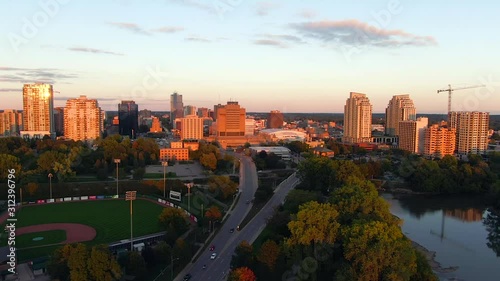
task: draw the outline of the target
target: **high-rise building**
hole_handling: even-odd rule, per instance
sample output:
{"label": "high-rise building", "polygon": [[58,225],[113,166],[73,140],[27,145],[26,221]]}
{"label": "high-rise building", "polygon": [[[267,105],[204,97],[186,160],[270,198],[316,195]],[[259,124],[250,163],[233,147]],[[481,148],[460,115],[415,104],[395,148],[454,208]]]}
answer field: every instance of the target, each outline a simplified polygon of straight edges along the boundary
{"label": "high-rise building", "polygon": [[424,155],[432,157],[437,157],[441,158],[447,155],[453,155],[455,150],[456,144],[456,130],[454,129],[439,126],[438,124],[434,124],[425,130]]}
{"label": "high-rise building", "polygon": [[133,101],[123,101],[118,105],[119,119],[119,134],[122,135],[128,136],[132,139],[135,139],[138,131],[138,105]]}
{"label": "high-rise building", "polygon": [[184,106],[183,111],[183,116],[194,115],[196,115],[197,111],[196,113],[196,107],[191,105],[186,105],[188,106]]}
{"label": "high-rise building", "polygon": [[255,123],[256,123],[254,118],[249,118],[245,119],[245,136],[251,136],[255,135],[255,127],[256,127]]}
{"label": "high-rise building", "polygon": [[213,120],[216,121],[219,108],[221,108],[225,106],[221,104],[216,104],[218,105],[214,105],[213,116]]}
{"label": "high-rise building", "polygon": [[25,136],[41,138],[47,135],[54,139],[56,135],[54,126],[53,89],[51,84],[38,83],[33,84],[24,84],[23,91],[23,131],[20,132],[22,136]]}
{"label": "high-rise building", "polygon": [[245,126],[246,112],[245,108],[241,108],[237,101],[230,101],[225,105],[217,108],[216,135],[218,137],[230,137],[245,136]]}
{"label": "high-rise building", "polygon": [[102,115],[101,110],[96,99],[89,99],[83,95],[77,98],[67,100],[64,112],[64,135],[65,137],[76,141],[81,140],[83,141],[96,139],[101,136],[102,128]]}
{"label": "high-rise building", "polygon": [[407,120],[399,122],[399,148],[413,153],[424,154],[425,131],[428,125],[428,118],[424,117],[421,117],[416,120]]}
{"label": "high-rise building", "polygon": [[150,118],[151,118],[152,114],[151,110],[143,109],[138,112],[138,119],[139,125],[147,125],[145,119]]}
{"label": "high-rise building", "polygon": [[57,136],[63,136],[64,134],[64,107],[58,107],[54,108],[54,123],[55,131]]}
{"label": "high-rise building", "polygon": [[456,130],[457,137],[456,138],[456,147],[458,154],[467,154],[471,153],[476,154],[482,153],[487,150],[488,142],[489,114],[488,112],[475,112],[450,112],[449,121],[450,119],[450,127]]}
{"label": "high-rise building", "polygon": [[0,136],[19,136],[20,131],[23,129],[22,126],[23,119],[22,114],[20,111],[12,109],[7,109],[0,112]]}
{"label": "high-rise building", "polygon": [[180,119],[181,121],[181,130],[180,134],[181,140],[198,140],[203,138],[203,118],[201,118],[195,115],[190,115]]}
{"label": "high-rise building", "polygon": [[344,108],[344,124],[343,128],[344,130],[343,141],[349,143],[354,143],[371,142],[372,105],[366,94],[351,92]]}
{"label": "high-rise building", "polygon": [[390,136],[398,136],[398,131],[399,127],[398,123],[401,121],[410,120],[416,120],[416,109],[413,102],[410,98],[408,94],[403,95],[394,95],[392,99],[390,100],[387,108],[386,109],[386,118],[385,133]]}
{"label": "high-rise building", "polygon": [[272,129],[282,128],[283,126],[284,121],[284,117],[282,113],[280,111],[276,110],[272,110],[268,115],[267,128]]}
{"label": "high-rise building", "polygon": [[152,124],[150,130],[151,133],[159,133],[163,131],[161,122],[158,117],[152,117]]}
{"label": "high-rise building", "polygon": [[209,109],[207,108],[201,107],[203,108],[198,108],[197,113],[198,116],[202,118],[208,118],[209,116]]}
{"label": "high-rise building", "polygon": [[182,118],[183,116],[183,111],[184,107],[183,104],[182,95],[179,95],[179,94],[175,92],[171,95],[170,100],[170,121],[174,126],[175,122],[175,118]]}

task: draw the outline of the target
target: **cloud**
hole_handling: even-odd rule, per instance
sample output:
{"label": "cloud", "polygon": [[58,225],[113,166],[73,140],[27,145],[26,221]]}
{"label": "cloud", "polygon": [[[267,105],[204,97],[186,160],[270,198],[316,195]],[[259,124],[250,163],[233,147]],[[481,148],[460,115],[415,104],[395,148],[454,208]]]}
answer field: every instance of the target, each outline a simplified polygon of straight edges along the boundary
{"label": "cloud", "polygon": [[166,26],[155,29],[150,30],[153,32],[164,33],[173,33],[177,32],[182,31],[185,29],[181,27],[169,26]]}
{"label": "cloud", "polygon": [[66,48],[69,50],[79,52],[84,52],[98,54],[108,54],[112,55],[123,56],[123,54],[119,53],[112,52],[99,49],[90,48],[74,47],[72,48]]}
{"label": "cloud", "polygon": [[54,95],[54,100],[61,100],[65,101],[71,99],[79,98],[82,95],[86,96],[89,99],[96,99],[99,101],[97,102],[106,101],[116,101],[119,99],[117,98],[112,98],[100,97],[96,98],[88,95],[82,94],[75,96],[64,96]]}
{"label": "cloud", "polygon": [[22,89],[20,88],[0,88],[0,92],[22,92]]}
{"label": "cloud", "polygon": [[41,68],[31,69],[27,68],[5,67],[0,67],[0,82],[23,83],[31,83],[40,82],[54,84],[57,82],[60,83],[69,83],[65,80],[70,80],[78,77],[77,73],[72,73],[66,70],[57,69],[49,68]]}
{"label": "cloud", "polygon": [[303,10],[299,12],[299,16],[304,18],[311,19],[316,17],[317,15],[317,13],[315,11],[307,9],[303,9]]}
{"label": "cloud", "polygon": [[215,5],[215,1],[221,1],[219,0],[214,0],[213,4],[212,2],[206,1],[207,2],[212,3],[211,5],[204,3],[203,4],[203,0],[168,0],[171,2],[188,6],[194,7],[207,12],[214,13],[216,12]]}
{"label": "cloud", "polygon": [[116,22],[111,22],[113,23],[109,23],[109,24],[119,28],[123,29],[139,34],[146,35],[150,35],[150,33],[145,30],[137,25],[137,24],[132,23]]}
{"label": "cloud", "polygon": [[295,30],[301,35],[327,43],[336,43],[354,46],[396,47],[407,46],[428,46],[437,45],[436,39],[431,36],[420,36],[409,33],[402,30],[394,30],[382,29],[357,20],[351,19],[352,20],[334,21],[324,21],[308,22],[295,24],[291,24],[291,28]]}
{"label": "cloud", "polygon": [[259,45],[269,46],[273,46],[283,48],[287,48],[286,44],[282,43],[281,41],[269,39],[257,39],[259,40],[254,40],[254,44]]}
{"label": "cloud", "polygon": [[208,39],[195,36],[191,36],[193,37],[188,37],[184,39],[187,41],[199,42],[208,43],[212,42],[212,41]]}
{"label": "cloud", "polygon": [[257,15],[262,16],[267,16],[270,11],[278,8],[280,6],[276,3],[272,2],[260,2],[257,4],[256,13]]}

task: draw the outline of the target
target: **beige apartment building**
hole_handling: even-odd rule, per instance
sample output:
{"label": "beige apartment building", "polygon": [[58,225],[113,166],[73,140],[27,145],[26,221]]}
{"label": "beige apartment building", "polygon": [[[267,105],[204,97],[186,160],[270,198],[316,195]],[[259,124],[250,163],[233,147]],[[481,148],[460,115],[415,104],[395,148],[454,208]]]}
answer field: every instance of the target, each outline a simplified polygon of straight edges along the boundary
{"label": "beige apartment building", "polygon": [[23,123],[22,113],[17,110],[11,109],[5,109],[7,110],[0,111],[0,136],[19,136],[19,133],[22,129],[22,121]]}
{"label": "beige apartment building", "polygon": [[416,109],[414,105],[413,101],[407,93],[403,95],[394,95],[392,99],[390,100],[387,108],[386,109],[386,118],[385,133],[390,136],[399,136],[399,122],[409,120],[416,120]]}
{"label": "beige apartment building", "polygon": [[471,153],[476,154],[482,153],[487,150],[488,142],[489,114],[488,112],[475,112],[450,112],[449,121],[450,119],[450,127],[456,130],[457,137],[456,138],[456,149],[458,154],[467,154]]}
{"label": "beige apartment building", "polygon": [[34,84],[24,84],[23,89],[23,130],[20,132],[21,136],[27,136],[31,138],[41,138],[47,135],[55,139],[54,115],[53,112],[54,111],[53,104],[53,88],[51,84],[37,83]]}
{"label": "beige apartment building", "polygon": [[190,115],[188,116],[183,117],[185,118],[181,118],[181,130],[180,134],[181,140],[198,140],[203,139],[203,131],[204,119],[199,117],[196,115]]}
{"label": "beige apartment building", "polygon": [[399,122],[399,148],[413,153],[422,154],[424,153],[425,129],[428,127],[428,118],[422,117],[415,120],[407,120]]}
{"label": "beige apartment building", "polygon": [[96,99],[89,99],[83,95],[78,98],[67,100],[64,112],[64,137],[77,141],[94,140],[101,136],[101,134],[103,127],[102,113],[100,108]]}
{"label": "beige apartment building", "polygon": [[367,97],[366,94],[351,92],[344,108],[344,128],[343,142],[354,143],[371,142],[372,108],[370,101]]}
{"label": "beige apartment building", "polygon": [[425,156],[442,158],[446,155],[453,155],[456,147],[456,130],[454,129],[439,126],[438,124],[434,124],[425,130],[424,153]]}

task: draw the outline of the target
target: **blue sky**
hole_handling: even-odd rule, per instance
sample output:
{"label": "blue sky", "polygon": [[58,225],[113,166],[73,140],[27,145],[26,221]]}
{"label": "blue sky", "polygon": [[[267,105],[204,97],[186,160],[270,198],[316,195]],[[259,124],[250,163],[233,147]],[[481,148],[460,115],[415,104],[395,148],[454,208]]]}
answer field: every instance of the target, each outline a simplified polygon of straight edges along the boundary
{"label": "blue sky", "polygon": [[372,102],[374,112],[383,112],[392,95],[407,93],[411,95],[419,113],[445,113],[448,97],[435,91],[447,86],[462,87],[483,84],[483,88],[455,91],[453,110],[477,110],[500,114],[500,74],[498,49],[500,41],[498,34],[500,4],[495,1],[433,1],[399,0],[345,1],[320,0],[314,1],[186,0],[125,0],[97,1],[57,0],[25,1],[5,0],[0,3],[1,33],[0,87],[1,109],[11,108],[22,109],[22,84],[39,81],[54,83],[56,106],[63,106],[67,98],[83,95],[97,99],[104,110],[116,110],[119,100],[135,99],[141,109],[169,110],[169,95],[175,91],[183,95],[184,103],[200,107],[209,107],[232,99],[237,101],[249,111],[316,112],[341,112],[350,91],[366,93]]}

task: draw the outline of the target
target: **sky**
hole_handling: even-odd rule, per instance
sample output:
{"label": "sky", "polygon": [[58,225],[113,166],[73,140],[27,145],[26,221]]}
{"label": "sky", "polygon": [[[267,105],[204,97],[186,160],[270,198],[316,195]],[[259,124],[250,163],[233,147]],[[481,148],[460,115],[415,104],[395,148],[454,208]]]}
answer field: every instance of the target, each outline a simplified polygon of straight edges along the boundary
{"label": "sky", "polygon": [[97,100],[103,110],[116,110],[120,100],[135,100],[141,110],[170,111],[169,97],[174,91],[183,95],[184,105],[213,108],[214,104],[236,101],[252,113],[264,111],[342,113],[349,92],[366,93],[376,113],[384,112],[391,97],[398,94],[410,94],[419,113],[445,113],[447,109],[447,93],[437,93],[437,89],[481,86],[453,92],[453,110],[485,111],[500,115],[500,57],[498,53],[500,38],[498,34],[500,1],[392,0],[348,1],[326,0],[299,1],[203,0],[119,0],[97,1],[59,0],[24,1],[4,0],[0,2],[0,109],[22,109],[22,88],[24,83],[44,82],[54,84],[54,106],[64,106],[67,99],[83,95]]}

